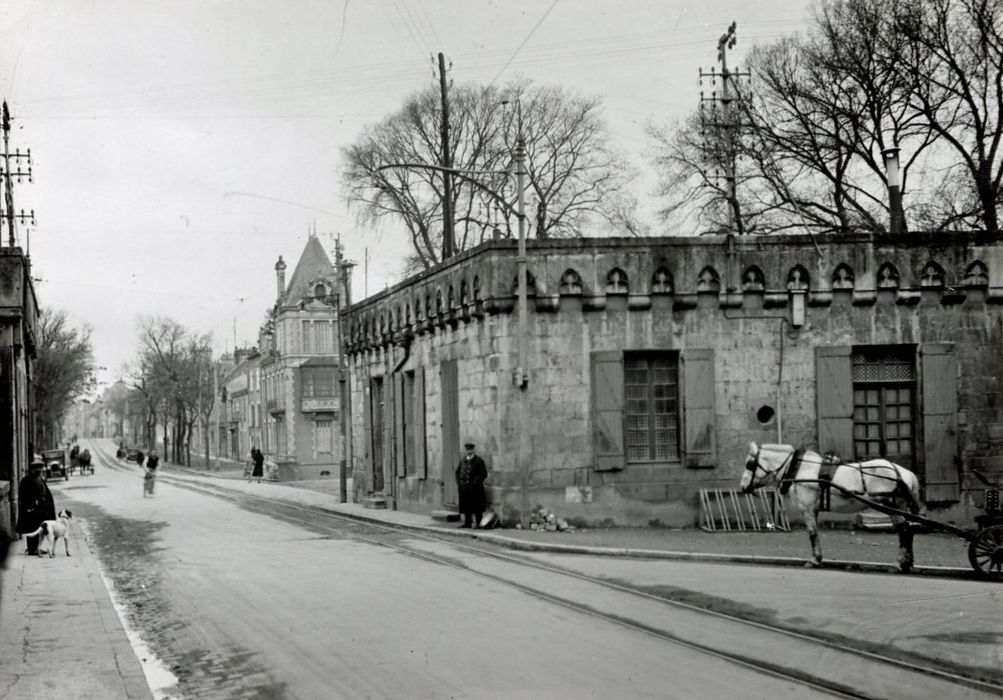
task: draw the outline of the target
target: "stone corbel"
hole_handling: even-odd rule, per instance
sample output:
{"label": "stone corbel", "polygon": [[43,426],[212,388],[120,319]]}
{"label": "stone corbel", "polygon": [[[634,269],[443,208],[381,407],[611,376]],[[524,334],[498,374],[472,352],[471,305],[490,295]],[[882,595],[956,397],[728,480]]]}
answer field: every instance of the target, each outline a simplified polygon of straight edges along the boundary
{"label": "stone corbel", "polygon": [[896,300],[896,304],[903,305],[915,305],[919,303],[922,297],[921,290],[912,290],[899,288],[897,291]]}
{"label": "stone corbel", "polygon": [[856,306],[865,306],[874,305],[877,300],[877,290],[871,289],[855,289],[853,292],[853,298],[852,303]]}

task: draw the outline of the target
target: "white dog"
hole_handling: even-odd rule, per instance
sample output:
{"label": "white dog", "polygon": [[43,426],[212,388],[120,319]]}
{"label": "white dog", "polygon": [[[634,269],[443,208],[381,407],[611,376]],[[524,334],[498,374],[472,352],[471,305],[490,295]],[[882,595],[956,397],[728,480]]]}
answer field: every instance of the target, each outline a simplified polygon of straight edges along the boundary
{"label": "white dog", "polygon": [[[48,520],[44,521],[39,528],[32,532],[25,535],[25,537],[41,536],[51,558],[55,556],[55,548],[56,542],[61,538],[64,542],[64,546],[66,557],[70,556],[68,545],[69,525],[69,521],[72,517],[72,513],[68,510],[62,510],[57,515],[56,520]],[[42,556],[42,549],[40,546],[39,551],[39,556]]]}

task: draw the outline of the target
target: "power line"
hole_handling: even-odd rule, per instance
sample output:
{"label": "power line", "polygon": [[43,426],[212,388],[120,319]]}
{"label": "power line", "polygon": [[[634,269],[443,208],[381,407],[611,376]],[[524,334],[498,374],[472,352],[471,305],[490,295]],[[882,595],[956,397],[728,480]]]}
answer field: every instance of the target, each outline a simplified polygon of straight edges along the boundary
{"label": "power line", "polygon": [[559,0],[554,0],[523,41],[491,82],[492,86],[508,67],[526,44],[532,37],[540,26],[557,4]]}

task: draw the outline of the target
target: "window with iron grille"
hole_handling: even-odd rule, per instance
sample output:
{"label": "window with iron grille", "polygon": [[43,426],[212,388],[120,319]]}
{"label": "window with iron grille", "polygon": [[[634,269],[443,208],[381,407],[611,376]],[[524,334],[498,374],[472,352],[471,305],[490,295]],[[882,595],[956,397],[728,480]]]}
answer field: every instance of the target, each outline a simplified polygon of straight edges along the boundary
{"label": "window with iron grille", "polygon": [[916,351],[912,346],[854,347],[852,362],[854,405],[853,428],[855,458],[862,459],[882,457],[907,467],[914,463],[916,374],[914,357]]}
{"label": "window with iron grille", "polygon": [[679,431],[679,366],[677,353],[624,353],[624,405],[625,428],[624,439],[628,463],[678,460],[680,456]]}

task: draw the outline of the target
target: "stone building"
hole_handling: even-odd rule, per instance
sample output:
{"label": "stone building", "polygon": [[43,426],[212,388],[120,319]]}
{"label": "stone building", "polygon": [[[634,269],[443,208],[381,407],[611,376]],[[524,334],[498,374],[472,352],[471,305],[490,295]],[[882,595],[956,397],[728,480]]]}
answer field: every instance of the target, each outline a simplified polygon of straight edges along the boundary
{"label": "stone building", "polygon": [[221,364],[228,369],[221,382],[223,388],[220,427],[220,457],[241,461],[249,459],[251,447],[261,447],[263,438],[262,431],[263,415],[261,403],[260,376],[261,355],[256,348],[235,349],[232,359],[224,357]]}
{"label": "stone building", "polygon": [[0,376],[2,380],[0,391],[0,537],[13,537],[16,518],[18,497],[17,486],[22,476],[26,474],[32,453],[50,447],[46,445],[33,445],[33,393],[31,382],[35,356],[35,337],[38,313],[36,298],[30,272],[30,262],[18,246],[0,246]]}
{"label": "stone building", "polygon": [[751,440],[811,447],[850,459],[885,456],[919,473],[928,506],[967,510],[979,499],[982,487],[972,473],[1003,474],[1003,389],[1000,378],[1003,331],[1003,238],[981,233],[940,233],[893,238],[875,235],[747,237],[682,237],[530,241],[526,356],[520,369],[515,242],[491,241],[347,309],[344,320],[351,389],[351,454],[356,499],[380,495],[393,507],[422,513],[456,504],[453,472],[463,440],[474,440],[490,466],[489,495],[505,521],[516,521],[537,505],[555,508],[572,522],[689,526],[698,520],[700,488],[736,488]]}
{"label": "stone building", "polygon": [[280,256],[276,266],[277,301],[259,337],[260,363],[260,400],[264,408],[262,419],[262,448],[267,460],[276,463],[280,480],[338,478],[343,443],[339,420],[340,409],[338,375],[339,349],[338,317],[341,277],[316,236],[311,234],[287,285],[285,275],[286,265]]}

